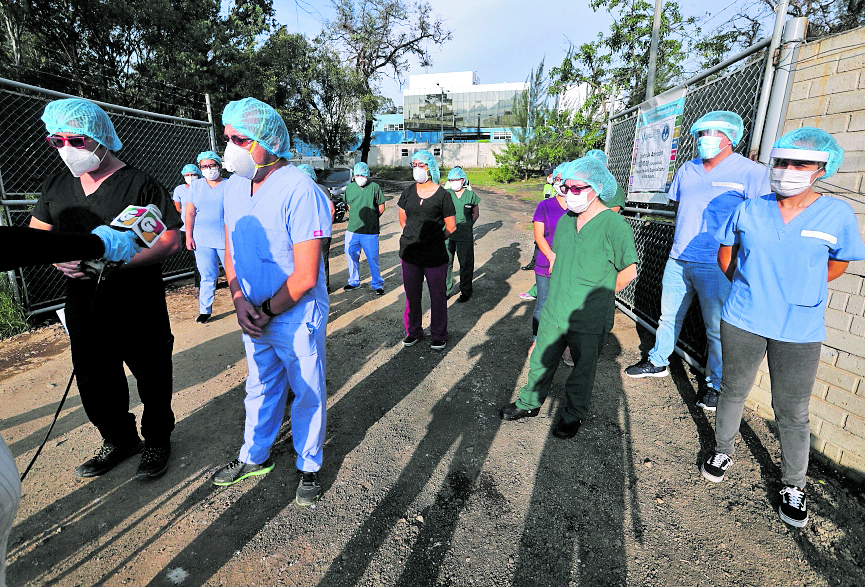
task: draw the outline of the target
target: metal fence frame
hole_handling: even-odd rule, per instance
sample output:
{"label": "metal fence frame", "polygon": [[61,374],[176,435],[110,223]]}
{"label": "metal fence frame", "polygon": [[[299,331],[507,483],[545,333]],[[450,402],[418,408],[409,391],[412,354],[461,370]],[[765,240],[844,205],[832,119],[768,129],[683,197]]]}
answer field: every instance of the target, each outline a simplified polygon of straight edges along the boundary
{"label": "metal fence frame", "polygon": [[[27,226],[33,205],[40,195],[42,178],[65,167],[62,162],[44,142],[45,130],[40,118],[45,105],[53,99],[78,97],[0,78],[0,194],[0,225]],[[213,126],[211,122],[147,112],[118,105],[94,101],[104,109],[111,119],[123,143],[121,158],[127,163],[153,176],[169,193],[180,181],[180,169],[184,163],[193,161],[199,152],[215,149]],[[62,308],[65,295],[64,278],[50,265],[18,269],[9,273],[12,288],[29,316]],[[195,261],[192,254],[185,249],[162,262],[163,277],[166,281],[192,275]],[[211,121],[209,100],[205,98],[205,106]]]}

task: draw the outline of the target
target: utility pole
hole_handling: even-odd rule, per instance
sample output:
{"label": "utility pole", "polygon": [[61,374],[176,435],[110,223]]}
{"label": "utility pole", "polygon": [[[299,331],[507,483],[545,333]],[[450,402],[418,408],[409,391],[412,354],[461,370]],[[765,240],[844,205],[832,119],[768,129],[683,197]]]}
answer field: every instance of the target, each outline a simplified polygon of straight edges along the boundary
{"label": "utility pole", "polygon": [[444,98],[445,90],[437,81],[436,84],[441,90],[440,97],[440,145],[441,143],[440,151],[441,165],[444,166],[444,146],[443,123],[443,102]]}
{"label": "utility pole", "polygon": [[654,89],[657,65],[657,59],[660,29],[663,0],[655,0],[654,15],[651,41],[650,46],[650,50],[645,98],[647,100],[654,96]]}

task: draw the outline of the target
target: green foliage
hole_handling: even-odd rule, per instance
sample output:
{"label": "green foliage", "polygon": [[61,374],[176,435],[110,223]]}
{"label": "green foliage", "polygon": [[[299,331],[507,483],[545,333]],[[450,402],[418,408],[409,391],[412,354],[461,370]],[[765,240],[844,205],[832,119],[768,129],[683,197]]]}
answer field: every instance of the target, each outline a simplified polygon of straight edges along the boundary
{"label": "green foliage", "polygon": [[30,328],[25,313],[21,305],[16,301],[12,292],[7,283],[5,276],[0,277],[0,339],[7,338],[26,331]]}

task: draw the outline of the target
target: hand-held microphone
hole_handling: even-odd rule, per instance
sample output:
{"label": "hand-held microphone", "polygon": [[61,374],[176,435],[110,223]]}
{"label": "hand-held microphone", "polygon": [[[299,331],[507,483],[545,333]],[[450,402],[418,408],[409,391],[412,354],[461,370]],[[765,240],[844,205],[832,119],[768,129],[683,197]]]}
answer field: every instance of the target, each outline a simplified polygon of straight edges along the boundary
{"label": "hand-held microphone", "polygon": [[[130,231],[134,233],[137,241],[142,246],[152,247],[166,230],[159,208],[153,204],[142,206],[129,205],[108,225],[119,231]],[[79,267],[81,271],[99,281],[104,281],[110,272],[120,266],[123,262],[107,261],[103,259],[82,261]]]}

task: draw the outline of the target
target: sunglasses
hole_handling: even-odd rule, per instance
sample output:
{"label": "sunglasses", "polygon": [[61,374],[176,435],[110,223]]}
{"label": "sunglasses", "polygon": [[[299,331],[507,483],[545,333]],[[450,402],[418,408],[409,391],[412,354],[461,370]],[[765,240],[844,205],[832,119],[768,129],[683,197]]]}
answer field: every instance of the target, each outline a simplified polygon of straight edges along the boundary
{"label": "sunglasses", "polygon": [[569,191],[574,194],[579,194],[587,189],[591,189],[590,185],[579,186],[573,185],[570,186],[566,185],[562,185],[563,190],[567,192]]}
{"label": "sunglasses", "polygon": [[226,143],[231,142],[240,147],[248,147],[255,140],[250,138],[239,136],[234,135],[230,136],[226,135],[223,135],[223,139]]}
{"label": "sunglasses", "polygon": [[207,165],[199,165],[199,167],[202,171],[207,170],[215,169],[219,169],[219,165],[217,164],[209,164]]}
{"label": "sunglasses", "polygon": [[53,136],[47,136],[46,139],[50,146],[54,148],[59,149],[63,147],[67,144],[72,147],[78,149],[82,149],[86,147],[86,141],[88,137],[82,136],[65,137]]}

